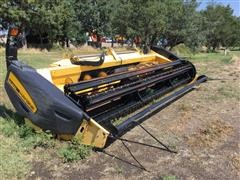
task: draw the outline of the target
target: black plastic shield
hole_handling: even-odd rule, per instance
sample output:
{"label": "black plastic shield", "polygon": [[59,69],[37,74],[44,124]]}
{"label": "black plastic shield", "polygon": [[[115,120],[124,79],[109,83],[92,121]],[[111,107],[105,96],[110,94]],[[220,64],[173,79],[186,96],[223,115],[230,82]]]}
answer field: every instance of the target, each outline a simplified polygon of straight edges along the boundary
{"label": "black plastic shield", "polygon": [[[8,73],[6,77],[5,86],[6,91],[13,105],[19,114],[30,119],[33,123],[44,130],[49,130],[54,133],[59,134],[75,134],[77,131],[82,121],[84,115],[81,109],[75,105],[72,101],[65,96],[65,94],[44,78],[36,72],[36,70],[28,66],[23,64],[19,61],[13,61],[8,68]],[[37,108],[37,112],[32,112],[11,86],[7,80],[10,72],[12,72],[18,79],[31,97],[35,104]]]}

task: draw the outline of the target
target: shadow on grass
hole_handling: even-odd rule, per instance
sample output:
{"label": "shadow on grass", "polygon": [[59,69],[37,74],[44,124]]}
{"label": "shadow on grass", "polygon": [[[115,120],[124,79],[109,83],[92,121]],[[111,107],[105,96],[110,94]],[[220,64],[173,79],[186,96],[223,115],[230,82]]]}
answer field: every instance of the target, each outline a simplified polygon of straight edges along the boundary
{"label": "shadow on grass", "polygon": [[19,126],[23,125],[24,123],[24,118],[15,112],[10,109],[9,109],[4,105],[0,105],[0,117],[1,117],[8,121],[13,120],[15,123],[16,124]]}

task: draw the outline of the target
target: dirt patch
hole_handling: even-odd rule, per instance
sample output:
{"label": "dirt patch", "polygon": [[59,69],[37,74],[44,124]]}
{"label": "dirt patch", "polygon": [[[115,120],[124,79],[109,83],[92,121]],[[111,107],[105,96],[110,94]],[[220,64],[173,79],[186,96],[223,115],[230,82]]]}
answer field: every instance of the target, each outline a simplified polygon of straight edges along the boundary
{"label": "dirt patch", "polygon": [[240,174],[240,155],[238,154],[233,154],[230,158],[231,165],[235,168],[236,168],[236,171],[237,169],[239,176]]}
{"label": "dirt patch", "polygon": [[169,127],[170,130],[176,133],[176,132],[180,132],[184,131],[184,128],[185,130],[187,124],[190,123],[192,122],[190,122],[192,118],[191,119],[192,115],[192,112],[188,111],[184,111],[186,112],[182,112],[181,111],[180,116],[181,117],[178,122],[171,124]]}
{"label": "dirt patch", "polygon": [[196,133],[186,138],[188,139],[186,140],[189,145],[193,147],[210,147],[215,145],[222,141],[226,140],[226,139],[233,131],[233,127],[225,122],[220,120],[215,120],[211,122],[204,128],[200,128]]}
{"label": "dirt patch", "polygon": [[239,64],[240,62],[240,57],[234,55],[231,59],[232,62],[237,63]]}
{"label": "dirt patch", "polygon": [[53,179],[53,175],[52,177],[51,173],[45,165],[45,163],[43,162],[39,162],[35,161],[32,166],[33,168],[33,169],[29,174],[27,179],[29,180],[32,179],[42,180]]}

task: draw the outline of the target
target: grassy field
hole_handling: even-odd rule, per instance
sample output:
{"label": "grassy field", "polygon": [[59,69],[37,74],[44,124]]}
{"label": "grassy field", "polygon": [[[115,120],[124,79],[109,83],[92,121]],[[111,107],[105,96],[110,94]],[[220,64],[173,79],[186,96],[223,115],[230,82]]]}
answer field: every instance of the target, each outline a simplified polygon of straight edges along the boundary
{"label": "grassy field", "polygon": [[[101,158],[99,154],[91,151],[88,147],[80,145],[76,142],[61,142],[53,138],[51,134],[45,133],[35,133],[23,123],[23,119],[16,114],[9,101],[6,95],[3,85],[6,72],[4,54],[4,50],[0,48],[0,90],[0,163],[0,179],[19,179],[44,177],[45,179],[56,178],[60,177],[64,179],[74,178],[78,171],[87,174],[94,178],[94,174],[91,175],[88,173],[96,170],[92,170],[87,160],[81,160],[88,156],[90,162],[93,162],[93,168],[96,167],[98,171],[102,171],[96,159]],[[176,106],[183,116],[188,116],[187,113],[197,111],[195,106],[199,106],[202,112],[213,111],[208,105],[213,105],[218,108],[218,111],[222,111],[225,106],[231,107],[228,115],[230,119],[233,116],[240,116],[235,111],[239,106],[240,97],[239,74],[240,51],[231,51],[225,57],[222,52],[214,53],[180,54],[181,56],[189,58],[197,67],[199,74],[207,74],[215,84],[207,87],[205,86],[197,90],[203,94],[199,100],[204,104],[192,105],[190,97],[188,102],[183,100],[181,104],[177,104]],[[194,125],[185,129],[188,132],[184,134],[178,134],[180,139],[185,143],[189,143],[188,149],[201,148],[211,144],[214,139],[218,142],[217,136],[222,137],[220,133],[233,131],[233,124],[228,122],[222,127],[222,122],[214,121],[206,126],[202,124]],[[20,51],[19,58],[30,65],[36,68],[46,67],[49,63],[65,57],[72,53],[77,53],[96,52],[96,50],[83,50],[72,52],[61,50],[47,52],[31,49]],[[104,171],[100,176],[109,178],[115,176],[125,179],[129,176],[132,177],[140,175],[144,177],[160,177],[163,179],[177,179],[186,177],[179,172],[165,170],[166,174],[158,172],[151,174],[139,173],[138,171],[128,170],[129,167],[119,163],[113,163],[114,169],[109,173]],[[235,158],[234,162],[237,170],[239,168],[240,159],[235,148],[232,152],[232,158]],[[175,146],[179,146],[181,141],[169,135],[166,141]],[[162,118],[164,124],[164,117],[168,116],[172,117],[176,109],[168,109],[171,113],[166,112]],[[180,123],[176,127],[170,124],[170,130],[178,132],[182,122],[179,119]],[[71,169],[72,175],[68,174],[65,169]],[[201,147],[195,144],[198,138]],[[79,171],[79,167],[85,168],[85,171]],[[215,130],[214,127],[221,127],[223,128]],[[198,171],[200,175],[202,170],[200,167]],[[113,150],[117,148],[119,144],[116,144]],[[195,119],[201,119],[201,114],[199,116]],[[192,129],[196,125],[196,132]],[[234,121],[237,125],[239,131],[239,124]],[[100,163],[106,163],[103,159]],[[193,175],[193,179],[199,176]],[[233,104],[237,105],[235,110]],[[62,170],[64,174],[58,172]],[[177,163],[183,163],[183,160]],[[189,132],[190,136],[186,136]],[[196,98],[193,94],[193,99]],[[159,135],[164,137],[164,134]],[[162,167],[160,162],[159,167]],[[234,174],[230,177],[235,177]]]}

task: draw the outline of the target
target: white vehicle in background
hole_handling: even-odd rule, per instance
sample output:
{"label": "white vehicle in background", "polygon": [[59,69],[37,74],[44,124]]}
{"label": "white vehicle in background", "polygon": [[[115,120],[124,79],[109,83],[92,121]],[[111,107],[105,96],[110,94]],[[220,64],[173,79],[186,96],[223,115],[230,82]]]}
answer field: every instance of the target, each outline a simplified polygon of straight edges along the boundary
{"label": "white vehicle in background", "polygon": [[107,37],[105,41],[107,42],[105,43],[112,43],[112,39]]}

